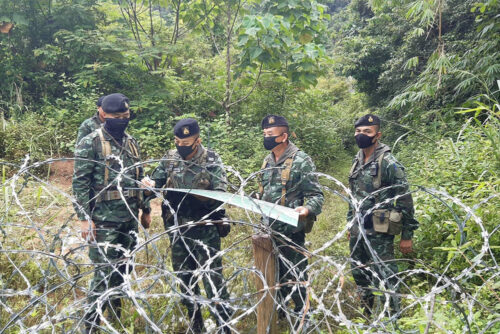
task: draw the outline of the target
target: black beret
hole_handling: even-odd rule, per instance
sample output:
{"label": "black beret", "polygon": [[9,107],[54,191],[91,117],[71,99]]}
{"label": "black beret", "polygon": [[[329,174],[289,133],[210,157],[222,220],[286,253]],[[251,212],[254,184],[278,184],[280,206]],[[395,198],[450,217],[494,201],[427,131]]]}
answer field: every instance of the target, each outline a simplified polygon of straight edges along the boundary
{"label": "black beret", "polygon": [[121,113],[125,112],[129,110],[129,99],[124,95],[120,93],[115,93],[108,95],[103,99],[102,103],[102,107],[105,113]]}
{"label": "black beret", "polygon": [[267,115],[262,121],[261,125],[262,129],[264,129],[272,127],[276,127],[280,126],[287,127],[289,126],[287,121],[284,117],[276,115]]}
{"label": "black beret", "polygon": [[179,138],[181,139],[189,137],[200,133],[200,129],[198,124],[196,120],[192,118],[186,118],[177,122],[177,123],[174,127],[174,135]]}
{"label": "black beret", "polygon": [[355,123],[355,127],[364,126],[380,125],[380,118],[375,115],[371,114],[367,114],[358,119]]}
{"label": "black beret", "polygon": [[97,107],[101,107],[102,105],[102,103],[104,99],[106,96],[105,94],[104,96],[102,96],[98,99],[96,103]]}

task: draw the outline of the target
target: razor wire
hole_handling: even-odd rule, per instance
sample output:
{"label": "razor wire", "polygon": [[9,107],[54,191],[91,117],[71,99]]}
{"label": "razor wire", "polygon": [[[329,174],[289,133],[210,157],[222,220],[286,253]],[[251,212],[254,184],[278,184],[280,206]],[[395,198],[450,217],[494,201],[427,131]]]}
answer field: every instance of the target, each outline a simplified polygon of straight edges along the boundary
{"label": "razor wire", "polygon": [[[396,263],[407,268],[395,273],[388,270],[378,271],[353,260],[346,246],[348,230],[378,206],[365,213],[360,210],[362,204],[341,181],[325,173],[316,173],[328,198],[325,207],[335,199],[354,208],[354,218],[322,231],[320,242],[311,243],[317,228],[307,235],[305,247],[296,244],[288,237],[275,231],[269,218],[247,210],[230,208],[226,217],[220,220],[211,220],[208,215],[197,221],[181,222],[178,218],[181,214],[163,197],[163,189],[143,186],[136,180],[137,188],[153,192],[156,202],[164,205],[174,217],[174,225],[165,228],[156,220],[149,230],[142,227],[140,217],[134,216],[136,227],[122,233],[136,245],[130,249],[124,245],[98,242],[94,239],[82,240],[73,205],[79,206],[69,188],[63,189],[36,172],[58,161],[70,161],[75,159],[63,158],[33,163],[28,155],[21,164],[0,162],[4,172],[1,186],[0,223],[0,333],[81,333],[90,328],[92,332],[115,333],[133,332],[148,333],[196,333],[193,318],[181,301],[190,303],[202,314],[205,333],[256,333],[257,312],[265,297],[272,295],[279,333],[295,333],[436,332],[455,333],[449,328],[459,328],[461,333],[497,333],[500,329],[499,308],[484,303],[485,295],[500,302],[498,245],[490,245],[491,238],[499,232],[499,223],[489,229],[477,213],[478,209],[500,199],[497,193],[471,206],[441,190],[412,185],[410,193],[433,201],[450,214],[457,229],[458,242],[454,253],[450,251],[446,266],[437,269],[417,258],[395,258]],[[276,264],[275,285],[268,285],[264,274],[255,265],[252,255],[252,235],[271,235]],[[371,288],[377,296],[372,316],[364,314],[356,286],[351,277],[353,268],[362,268],[374,278]],[[217,224],[230,224],[232,230],[219,247],[214,248],[188,235],[187,230]],[[249,186],[262,172],[256,172],[246,177],[230,166],[224,166],[233,181],[229,186],[229,192],[251,199]],[[173,242],[181,242],[188,250],[196,247],[198,254],[189,253],[197,268],[187,271],[173,269],[171,259]],[[94,292],[88,283],[104,269],[110,270],[110,275],[119,276],[120,284]],[[140,162],[127,168],[121,165],[114,183],[123,201],[127,203],[124,189],[120,185],[128,170],[137,166],[156,165],[161,159]],[[295,265],[284,256],[280,249],[289,245],[304,256],[302,261]],[[374,265],[383,269],[389,264],[367,243]],[[480,231],[480,243],[468,246],[468,234],[472,227]],[[91,263],[88,253],[91,248],[97,249],[106,260],[102,263]],[[292,294],[298,292],[303,299],[304,309],[294,311]],[[294,279],[280,283],[278,272],[280,263]],[[120,253],[119,261],[107,260],[105,254],[110,249]],[[466,260],[468,265],[459,271],[452,270],[452,264]],[[390,304],[391,296],[400,298],[400,307],[393,309]],[[361,226],[358,242],[368,241],[367,233]],[[87,316],[93,309],[99,321],[90,324]],[[486,319],[479,326],[475,320],[478,313],[485,315]],[[286,286],[292,289],[287,295],[279,294]],[[223,287],[229,292],[229,298],[222,298]],[[206,288],[213,290],[214,297],[208,298]],[[121,300],[121,307],[112,307],[115,300]],[[447,309],[447,318],[436,308]],[[189,275],[189,282],[181,280],[181,275]],[[221,203],[214,211],[223,209],[227,203]],[[257,291],[256,280],[264,287]],[[222,280],[214,282],[212,278],[218,275]],[[396,286],[388,284],[389,280],[397,281]],[[460,324],[451,326],[452,319]]]}

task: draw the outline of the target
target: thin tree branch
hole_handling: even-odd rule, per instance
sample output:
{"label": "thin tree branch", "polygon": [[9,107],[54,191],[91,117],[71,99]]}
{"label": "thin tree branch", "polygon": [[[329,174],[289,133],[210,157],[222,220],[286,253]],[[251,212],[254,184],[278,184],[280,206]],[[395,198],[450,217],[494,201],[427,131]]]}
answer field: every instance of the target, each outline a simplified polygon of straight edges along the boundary
{"label": "thin tree branch", "polygon": [[243,97],[236,101],[229,104],[228,107],[230,107],[239,103],[247,99],[252,93],[255,89],[259,81],[262,71],[263,64],[260,64],[259,72],[256,79],[254,84],[250,91]]}
{"label": "thin tree branch", "polygon": [[223,106],[224,105],[222,101],[216,99],[211,95],[204,89],[199,87],[200,90],[207,95],[208,98],[209,96],[209,100],[210,99],[214,102],[221,106]]}
{"label": "thin tree branch", "polygon": [[[228,69],[228,76],[230,76],[231,75],[230,70],[231,64],[232,66],[230,55],[230,48],[232,36],[237,17],[238,17],[240,9],[241,9],[241,0],[238,0],[238,5],[228,32],[227,47],[227,64],[229,68]],[[228,97],[227,102],[231,101],[234,90],[234,88],[230,90]],[[230,23],[230,19],[228,19],[228,24]],[[229,86],[226,88],[229,89],[230,83],[229,81]],[[229,8],[228,6],[228,12],[230,9]]]}
{"label": "thin tree branch", "polygon": [[[215,6],[215,5],[213,6],[207,11],[209,12],[205,12],[205,14],[197,21],[196,21],[191,29],[195,29],[198,25],[200,25],[203,21],[207,19],[211,12],[214,10]],[[179,37],[181,37],[187,33],[190,29],[185,29],[183,32],[180,27],[179,30]],[[189,26],[189,22],[185,24]]]}

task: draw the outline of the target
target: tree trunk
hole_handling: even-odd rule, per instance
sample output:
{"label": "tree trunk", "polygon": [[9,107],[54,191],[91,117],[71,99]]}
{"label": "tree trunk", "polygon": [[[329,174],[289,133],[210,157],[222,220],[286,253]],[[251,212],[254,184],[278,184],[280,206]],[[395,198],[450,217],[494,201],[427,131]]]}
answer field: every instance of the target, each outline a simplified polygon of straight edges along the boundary
{"label": "tree trunk", "polygon": [[225,94],[223,104],[224,111],[226,116],[226,122],[229,126],[231,122],[230,116],[231,117],[230,103],[231,97],[231,53],[230,55],[231,47],[232,28],[231,23],[231,9],[228,4],[227,13],[227,24],[228,28],[226,46],[226,75]]}

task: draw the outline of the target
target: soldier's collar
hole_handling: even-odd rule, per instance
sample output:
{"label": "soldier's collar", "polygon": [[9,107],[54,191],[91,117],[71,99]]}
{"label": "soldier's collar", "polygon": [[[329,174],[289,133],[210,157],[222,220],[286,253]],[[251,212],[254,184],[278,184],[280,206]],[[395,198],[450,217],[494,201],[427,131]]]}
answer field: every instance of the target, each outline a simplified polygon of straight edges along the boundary
{"label": "soldier's collar", "polygon": [[101,126],[102,130],[103,133],[106,140],[111,142],[120,147],[124,147],[127,142],[129,138],[129,135],[126,131],[124,134],[122,138],[122,142],[120,143],[115,139],[105,130],[103,126]]}
{"label": "soldier's collar", "polygon": [[367,165],[371,163],[377,159],[380,155],[391,151],[389,147],[385,144],[378,142],[377,146],[375,150],[366,163],[364,163],[364,155],[363,150],[360,150],[357,157],[361,165]]}
{"label": "soldier's collar", "polygon": [[379,154],[384,154],[386,152],[390,152],[391,150],[389,146],[380,142],[379,143],[374,153],[375,158],[377,158],[381,155]]}
{"label": "soldier's collar", "polygon": [[295,145],[290,141],[289,140],[288,146],[280,157],[278,161],[276,161],[276,165],[283,163],[285,160],[294,154],[299,150],[297,146]]}

